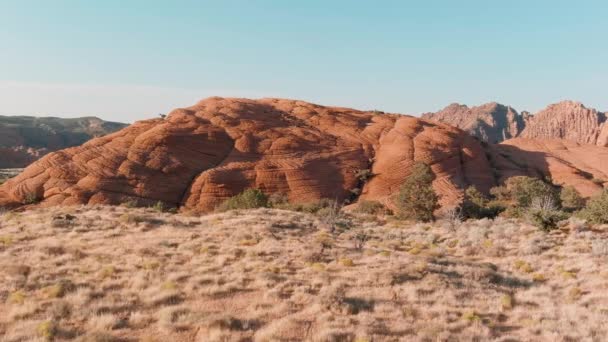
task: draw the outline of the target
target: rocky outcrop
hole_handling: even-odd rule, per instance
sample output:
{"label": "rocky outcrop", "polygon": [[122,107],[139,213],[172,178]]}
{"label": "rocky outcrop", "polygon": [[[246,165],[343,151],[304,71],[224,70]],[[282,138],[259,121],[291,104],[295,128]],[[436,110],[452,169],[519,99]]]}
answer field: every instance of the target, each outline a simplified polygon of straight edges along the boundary
{"label": "rocky outcrop", "polygon": [[126,127],[126,124],[104,121],[94,117],[88,117],[72,119],[67,119],[48,117],[6,116],[0,116],[0,168],[20,168],[26,166],[50,152],[74,146],[78,146],[94,137],[102,136]]}
{"label": "rocky outcrop", "polygon": [[581,143],[603,146],[608,146],[608,125],[606,125],[606,114],[593,109],[587,108],[582,103],[571,101],[563,101],[549,106],[533,116],[520,136],[525,138],[546,139],[564,139]]}
{"label": "rocky outcrop", "polygon": [[[191,210],[208,211],[225,199],[248,188],[258,188],[267,193],[285,193],[291,202],[309,202],[324,198],[343,200],[361,198],[379,200],[389,203],[415,162],[420,161],[430,164],[437,177],[433,185],[441,196],[442,204],[454,202],[469,184],[486,191],[494,184],[490,166],[479,143],[463,131],[446,125],[433,123],[413,117],[360,111],[346,108],[325,107],[299,101],[275,99],[258,100],[210,98],[188,108],[174,110],[165,120],[158,119],[138,122],[116,133],[89,141],[81,146],[49,154],[0,187],[0,204],[15,205],[37,199],[41,205],[108,203],[113,204],[136,200],[144,206],[159,201]],[[365,185],[357,176],[360,171],[370,169],[373,176]]]}
{"label": "rocky outcrop", "polygon": [[510,106],[505,106],[494,102],[470,108],[468,106],[454,103],[448,106],[439,112],[422,114],[422,118],[451,125],[457,127],[486,142],[493,143],[497,143],[512,138],[517,137],[524,129],[529,116],[527,113],[520,114]]}
{"label": "rocky outcrop", "polygon": [[569,101],[563,101],[549,106],[534,115],[524,112],[520,114],[513,108],[495,103],[490,103],[470,108],[464,105],[452,104],[439,112],[422,114],[422,117],[429,120],[445,123],[462,129],[486,142],[497,143],[513,138],[519,137],[535,139],[563,139],[585,144],[589,144],[601,146],[608,146],[608,124],[606,124],[606,114],[593,109],[587,108],[579,102]]}

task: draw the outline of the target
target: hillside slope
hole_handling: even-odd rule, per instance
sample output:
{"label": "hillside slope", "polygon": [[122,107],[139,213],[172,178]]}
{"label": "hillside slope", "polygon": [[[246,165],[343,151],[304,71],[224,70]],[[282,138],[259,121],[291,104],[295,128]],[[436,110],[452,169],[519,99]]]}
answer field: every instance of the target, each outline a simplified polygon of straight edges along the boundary
{"label": "hillside slope", "polygon": [[105,135],[114,132],[127,126],[126,124],[104,121],[94,117],[88,117],[69,119],[50,117],[6,116],[0,116],[0,168],[17,168],[24,167],[50,152],[74,146],[78,146],[92,138]]}

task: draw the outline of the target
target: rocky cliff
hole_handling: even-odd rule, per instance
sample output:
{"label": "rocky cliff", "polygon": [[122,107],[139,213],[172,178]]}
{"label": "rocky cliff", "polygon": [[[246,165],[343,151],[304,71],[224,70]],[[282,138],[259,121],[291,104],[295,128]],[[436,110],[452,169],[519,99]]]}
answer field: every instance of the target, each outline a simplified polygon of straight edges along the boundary
{"label": "rocky cliff", "polygon": [[581,143],[603,146],[608,146],[608,125],[606,125],[606,114],[590,108],[586,108],[582,103],[571,101],[565,101],[551,105],[534,115],[529,121],[522,133],[521,136],[527,138],[554,139],[564,139]]}
{"label": "rocky cliff", "polygon": [[421,116],[429,120],[445,123],[462,129],[486,142],[497,143],[513,138],[519,137],[537,139],[563,139],[580,143],[602,146],[608,146],[608,127],[606,123],[606,114],[593,109],[587,108],[582,103],[571,101],[564,101],[551,105],[534,115],[530,115],[526,112],[519,113],[511,107],[495,103],[490,103],[470,108],[464,105],[452,104],[437,113],[426,113]]}
{"label": "rocky cliff", "polygon": [[437,113],[426,113],[422,115],[422,118],[429,120],[445,123],[459,128],[464,130],[486,142],[496,143],[519,136],[523,130],[529,117],[526,113],[520,114],[511,107],[502,105],[494,102],[471,108],[467,107],[469,106],[453,103]]}

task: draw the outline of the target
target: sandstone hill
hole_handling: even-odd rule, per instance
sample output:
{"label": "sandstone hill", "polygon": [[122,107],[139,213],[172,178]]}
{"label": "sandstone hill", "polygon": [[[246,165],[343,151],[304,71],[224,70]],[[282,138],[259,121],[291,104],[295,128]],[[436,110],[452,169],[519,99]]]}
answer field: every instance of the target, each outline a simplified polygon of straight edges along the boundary
{"label": "sandstone hill", "polygon": [[128,126],[126,124],[104,121],[95,117],[88,117],[69,119],[50,117],[4,116],[0,116],[0,168],[17,168],[24,167],[50,152],[74,146],[78,146],[94,137],[105,135]]}
{"label": "sandstone hill", "polygon": [[606,125],[606,114],[593,109],[587,108],[582,103],[571,101],[564,101],[551,105],[532,116],[526,112],[519,113],[510,107],[495,103],[490,103],[470,108],[464,105],[452,104],[437,113],[426,113],[421,116],[429,120],[446,123],[464,130],[486,142],[497,143],[516,137],[521,137],[537,139],[564,139],[584,144],[589,144],[601,146],[608,146],[608,125]]}
{"label": "sandstone hill", "polygon": [[[150,205],[160,201],[169,206],[177,206],[196,211],[209,211],[227,198],[247,188],[259,188],[265,192],[286,194],[291,202],[311,202],[323,198],[351,201],[362,199],[382,201],[388,206],[416,160],[430,164],[436,176],[433,186],[441,196],[441,204],[448,205],[458,200],[467,186],[474,185],[483,192],[511,175],[523,174],[550,177],[562,184],[574,185],[587,197],[602,188],[599,180],[608,179],[608,167],[597,157],[608,153],[605,149],[570,143],[517,139],[505,144],[485,146],[465,132],[454,127],[409,116],[360,111],[346,108],[326,107],[299,101],[279,99],[248,100],[215,97],[204,100],[191,107],[174,110],[166,119],[156,119],[138,122],[116,133],[89,141],[83,145],[49,154],[0,187],[0,205],[14,206],[35,203],[45,206],[64,204],[117,204],[136,200],[141,205]],[[366,179],[361,174],[370,174],[372,178]]]}

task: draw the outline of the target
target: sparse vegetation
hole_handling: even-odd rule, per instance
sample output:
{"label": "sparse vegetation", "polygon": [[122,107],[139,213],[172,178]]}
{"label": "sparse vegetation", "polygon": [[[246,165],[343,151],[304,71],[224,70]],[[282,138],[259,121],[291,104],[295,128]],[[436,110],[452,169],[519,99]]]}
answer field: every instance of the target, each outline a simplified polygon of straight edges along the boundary
{"label": "sparse vegetation", "polygon": [[412,166],[411,172],[401,187],[396,200],[396,206],[398,209],[398,215],[403,218],[426,222],[434,220],[434,211],[439,208],[437,195],[432,187],[432,183],[434,176],[429,166],[420,161]]}
{"label": "sparse vegetation", "polygon": [[377,201],[367,200],[361,200],[357,203],[356,212],[371,215],[390,215],[391,213],[390,209],[386,208],[386,206],[381,203]]}
{"label": "sparse vegetation", "polygon": [[528,218],[534,225],[540,228],[544,231],[548,231],[557,228],[557,223],[569,217],[566,213],[558,209],[554,201],[553,197],[546,196],[544,197],[536,197],[532,202],[530,207],[527,211]]}
{"label": "sparse vegetation", "polygon": [[39,196],[35,193],[30,193],[32,192],[28,193],[27,193],[24,198],[23,203],[27,205],[35,204],[41,201],[40,200]]}
{"label": "sparse vegetation", "polygon": [[462,207],[462,214],[464,218],[472,219],[493,218],[497,216],[500,212],[504,210],[504,207],[500,206],[496,201],[491,201],[476,188],[474,186],[470,186],[465,191]]}
{"label": "sparse vegetation", "polygon": [[[608,299],[596,293],[606,276],[603,265],[608,252],[608,231],[595,228],[587,230],[564,229],[550,236],[519,220],[501,217],[453,222],[456,229],[445,229],[442,222],[424,224],[385,218],[370,221],[368,214],[340,212],[337,202],[327,200],[315,214],[261,208],[197,216],[163,213],[152,208],[88,207],[33,209],[26,214],[0,215],[0,295],[0,334],[8,341],[47,340],[59,339],[113,341],[128,336],[134,340],[177,340],[186,335],[198,340],[312,340],[365,338],[369,341],[399,340],[459,340],[526,339],[551,340],[556,336],[567,336],[577,341],[608,334],[600,309],[608,306]],[[56,218],[70,221],[69,229],[52,224]],[[533,199],[530,208],[548,209],[543,204]],[[530,321],[530,317],[544,321],[542,330]],[[568,323],[584,315],[585,323],[574,325]],[[346,229],[336,223],[345,218],[348,222]],[[556,309],[565,315],[554,316]]]}
{"label": "sparse vegetation", "polygon": [[569,211],[574,211],[579,210],[584,207],[585,201],[574,187],[570,186],[566,186],[561,189],[560,196],[561,203],[563,208]]}
{"label": "sparse vegetation", "polygon": [[600,194],[595,197],[590,199],[585,206],[578,214],[579,217],[583,218],[592,223],[599,224],[608,224],[608,190],[604,189]]}
{"label": "sparse vegetation", "polygon": [[216,210],[220,212],[225,211],[237,209],[249,209],[267,207],[269,206],[269,200],[268,196],[258,189],[247,189],[241,193],[232,197],[228,199],[218,206]]}

